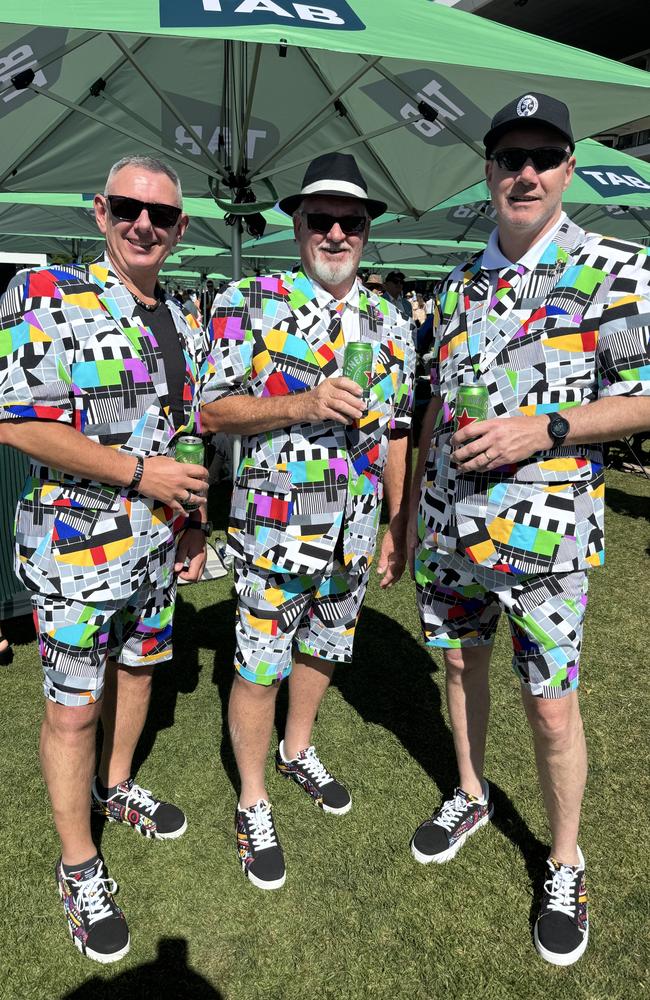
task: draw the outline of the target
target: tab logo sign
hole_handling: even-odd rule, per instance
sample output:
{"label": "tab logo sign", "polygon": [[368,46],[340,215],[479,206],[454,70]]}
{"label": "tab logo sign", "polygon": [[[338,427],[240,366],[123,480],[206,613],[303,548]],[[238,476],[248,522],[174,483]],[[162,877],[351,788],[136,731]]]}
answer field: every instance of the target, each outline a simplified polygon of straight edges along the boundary
{"label": "tab logo sign", "polygon": [[635,193],[642,191],[650,193],[650,183],[642,178],[638,172],[632,168],[614,168],[610,165],[597,166],[577,167],[575,171],[578,175],[604,198],[612,198]]}
{"label": "tab logo sign", "polygon": [[302,3],[291,0],[159,0],[160,27],[246,27],[271,24],[284,27],[321,28],[340,30],[364,30],[365,26],[346,0],[325,0],[321,3]]}

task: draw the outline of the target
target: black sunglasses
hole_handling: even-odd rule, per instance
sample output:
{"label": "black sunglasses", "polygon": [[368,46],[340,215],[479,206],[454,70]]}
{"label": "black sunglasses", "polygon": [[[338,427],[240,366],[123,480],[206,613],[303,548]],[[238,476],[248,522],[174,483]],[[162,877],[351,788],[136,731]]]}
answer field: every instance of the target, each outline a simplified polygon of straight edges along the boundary
{"label": "black sunglasses", "polygon": [[109,204],[111,213],[115,219],[132,223],[136,221],[145,208],[153,227],[168,229],[172,228],[178,221],[182,211],[180,207],[157,203],[147,203],[134,198],[117,195],[107,195],[106,199]]}
{"label": "black sunglasses", "polygon": [[518,147],[501,149],[491,154],[490,159],[495,161],[500,168],[513,172],[519,172],[529,159],[538,174],[558,167],[569,158],[570,154],[566,149],[552,146],[543,146],[529,149]]}
{"label": "black sunglasses", "polygon": [[306,212],[302,214],[306,217],[308,228],[312,231],[324,235],[328,233],[337,222],[345,235],[358,235],[365,229],[367,218],[365,215],[354,215],[334,216],[330,214],[321,212]]}

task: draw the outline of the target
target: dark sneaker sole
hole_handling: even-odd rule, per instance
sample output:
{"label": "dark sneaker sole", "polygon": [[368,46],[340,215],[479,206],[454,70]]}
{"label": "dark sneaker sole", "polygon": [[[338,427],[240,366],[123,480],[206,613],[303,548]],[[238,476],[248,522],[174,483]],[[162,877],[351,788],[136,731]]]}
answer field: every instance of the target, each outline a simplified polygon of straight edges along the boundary
{"label": "dark sneaker sole", "polygon": [[[117,952],[106,954],[97,952],[90,948],[84,946],[80,939],[75,937],[69,924],[66,919],[69,934],[77,950],[85,957],[101,964],[110,964],[121,960],[130,951],[130,933],[127,939],[126,945]],[[59,896],[63,901],[63,893],[61,887],[58,885]]]}
{"label": "dark sneaker sole", "polygon": [[539,955],[548,963],[558,966],[569,966],[578,961],[585,951],[588,943],[588,927],[585,932],[583,940],[577,948],[568,953],[558,953],[547,950],[539,941],[537,923],[534,929],[534,941],[535,947]]}
{"label": "dark sneaker sole", "polygon": [[486,816],[479,820],[471,829],[467,831],[447,850],[434,855],[427,855],[415,848],[414,837],[411,842],[411,852],[413,857],[421,864],[437,863],[444,863],[453,859],[468,838],[488,823],[493,815],[494,808],[491,806]]}
{"label": "dark sneaker sole", "polygon": [[161,840],[170,840],[177,839],[185,833],[188,824],[186,819],[181,827],[174,831],[163,833],[156,831],[151,832],[134,825],[125,820],[119,820],[112,816],[107,816],[102,810],[93,809],[94,813],[103,817],[108,823],[116,823],[127,827],[135,831],[146,839]]}

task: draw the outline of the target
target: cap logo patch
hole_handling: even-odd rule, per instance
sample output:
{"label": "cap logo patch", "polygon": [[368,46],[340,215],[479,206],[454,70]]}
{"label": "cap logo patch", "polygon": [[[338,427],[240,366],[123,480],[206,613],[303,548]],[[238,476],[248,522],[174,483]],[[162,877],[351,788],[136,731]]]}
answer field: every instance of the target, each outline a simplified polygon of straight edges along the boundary
{"label": "cap logo patch", "polygon": [[517,115],[520,117],[528,117],[533,115],[537,112],[539,105],[538,100],[532,95],[525,95],[520,100],[517,106]]}

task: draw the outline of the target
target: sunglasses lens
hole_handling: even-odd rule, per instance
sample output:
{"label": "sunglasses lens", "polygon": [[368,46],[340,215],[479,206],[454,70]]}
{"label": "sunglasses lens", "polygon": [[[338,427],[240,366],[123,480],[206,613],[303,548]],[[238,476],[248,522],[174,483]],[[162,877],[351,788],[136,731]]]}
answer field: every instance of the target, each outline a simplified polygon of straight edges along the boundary
{"label": "sunglasses lens", "polygon": [[151,224],[155,227],[162,228],[172,228],[178,220],[182,211],[180,207],[161,204],[152,204],[124,196],[110,195],[107,197],[112,215],[117,219],[122,221],[133,222],[138,219],[143,209],[147,210]]}
{"label": "sunglasses lens", "polygon": [[132,222],[136,220],[141,213],[144,203],[135,199],[123,196],[109,195],[107,197],[112,215],[118,220]]}
{"label": "sunglasses lens", "polygon": [[550,169],[555,169],[568,158],[569,154],[563,149],[556,147],[541,147],[533,149],[515,148],[501,150],[495,153],[493,157],[500,168],[512,172],[519,172],[530,158],[536,171],[540,173]]}
{"label": "sunglasses lens", "polygon": [[363,231],[366,223],[365,216],[357,216],[353,215],[341,216],[335,216],[325,213],[307,213],[306,215],[308,228],[314,232],[324,235],[328,233],[337,222],[341,229],[346,235],[358,234]]}
{"label": "sunglasses lens", "polygon": [[181,208],[162,204],[153,204],[147,206],[149,217],[153,226],[161,228],[171,228],[176,224],[181,214]]}

